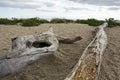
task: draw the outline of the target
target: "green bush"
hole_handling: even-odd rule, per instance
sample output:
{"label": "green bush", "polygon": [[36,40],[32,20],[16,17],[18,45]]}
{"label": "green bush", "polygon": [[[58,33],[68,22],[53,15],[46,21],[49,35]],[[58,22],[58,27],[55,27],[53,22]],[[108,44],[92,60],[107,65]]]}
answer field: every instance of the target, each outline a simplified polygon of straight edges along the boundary
{"label": "green bush", "polygon": [[22,24],[22,26],[37,26],[44,23],[48,23],[50,22],[44,19],[42,19],[35,17],[37,18],[33,18],[25,19],[21,22]]}
{"label": "green bush", "polygon": [[39,22],[42,23],[49,23],[49,21],[44,19],[39,19]]}
{"label": "green bush", "polygon": [[93,26],[97,26],[102,25],[105,21],[93,19],[89,19],[87,20],[88,24],[88,25]]}
{"label": "green bush", "polygon": [[50,23],[73,23],[74,21],[75,20],[67,19],[63,19],[55,18],[51,20]]}
{"label": "green bush", "polygon": [[113,19],[115,18],[113,18],[106,19],[106,22],[108,22],[108,27],[113,27],[120,26],[120,22],[118,22],[115,20]]}
{"label": "green bush", "polygon": [[[101,20],[93,19],[95,18],[91,19],[83,20],[78,19],[74,21],[74,20],[69,19],[65,19],[55,18],[50,21],[43,19],[41,19],[37,17],[33,18],[23,19],[11,18],[13,19],[1,18],[0,19],[0,24],[11,25],[15,25],[19,23],[23,26],[37,26],[44,23],[76,23],[87,24],[91,26],[98,26],[104,23],[105,21]],[[113,19],[115,18],[110,18],[105,20],[107,21],[105,22],[108,22],[109,27],[111,27],[120,26],[120,22],[116,20]]]}
{"label": "green bush", "polygon": [[0,24],[10,25],[14,25],[18,23],[18,19],[13,18],[11,19],[4,18],[0,18]]}
{"label": "green bush", "polygon": [[88,24],[87,20],[82,20],[78,19],[74,22],[76,23],[87,24]]}
{"label": "green bush", "polygon": [[19,23],[21,23],[22,26],[37,26],[43,23],[48,23],[50,22],[44,19],[41,19],[36,17],[36,18],[20,19],[14,18],[10,19],[4,18],[0,18],[0,24],[11,25],[15,25]]}
{"label": "green bush", "polygon": [[104,21],[93,19],[81,20],[78,19],[75,21],[76,23],[87,24],[91,26],[98,26],[104,23]]}
{"label": "green bush", "polygon": [[40,22],[36,20],[32,19],[25,19],[27,20],[23,20],[21,23],[22,26],[36,26],[40,25]]}
{"label": "green bush", "polygon": [[9,25],[15,25],[22,22],[23,20],[23,19],[11,18],[13,19],[1,18],[0,19],[0,24]]}

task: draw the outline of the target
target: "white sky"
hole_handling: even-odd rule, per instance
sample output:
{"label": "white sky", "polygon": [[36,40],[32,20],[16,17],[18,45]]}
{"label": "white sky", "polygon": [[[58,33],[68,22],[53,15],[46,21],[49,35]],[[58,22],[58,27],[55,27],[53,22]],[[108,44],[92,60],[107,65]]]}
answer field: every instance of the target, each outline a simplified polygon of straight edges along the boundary
{"label": "white sky", "polygon": [[56,18],[60,18],[77,19],[81,19],[94,18],[99,19],[114,18],[120,20],[120,0],[0,0],[0,17],[6,18],[5,17],[9,18],[14,17],[19,18],[23,18],[38,17],[47,19]]}

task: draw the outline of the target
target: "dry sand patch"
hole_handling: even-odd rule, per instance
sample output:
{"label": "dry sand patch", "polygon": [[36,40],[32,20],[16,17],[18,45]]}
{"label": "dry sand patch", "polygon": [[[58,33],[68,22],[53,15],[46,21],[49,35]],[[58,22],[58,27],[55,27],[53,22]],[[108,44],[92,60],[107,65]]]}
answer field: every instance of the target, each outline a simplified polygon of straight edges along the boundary
{"label": "dry sand patch", "polygon": [[94,31],[95,27],[93,27],[83,24],[43,24],[37,27],[29,27],[11,26],[3,26],[1,27],[0,36],[0,44],[3,44],[1,45],[0,46],[0,52],[1,56],[5,54],[9,51],[10,51],[11,43],[11,37],[21,36],[26,35],[31,35],[40,33],[47,30],[49,26],[53,26],[54,31],[56,35],[67,37],[72,37],[80,35],[83,39],[73,44],[60,44],[59,48],[53,55],[49,55],[42,58],[36,62],[31,65],[27,66],[26,68],[19,72],[19,73],[8,76],[2,79],[3,80],[63,80],[72,69],[77,62],[80,57],[82,54],[85,48],[89,43],[92,39],[92,31]]}
{"label": "dry sand patch", "polygon": [[[83,39],[73,44],[60,44],[59,48],[53,55],[49,55],[44,57],[40,59],[36,62],[26,67],[22,70],[17,73],[10,75],[0,80],[62,80],[67,76],[79,59],[87,45],[89,44],[93,37],[92,32],[93,30],[94,32],[95,27],[93,27],[83,24],[43,24],[37,27],[30,27],[12,26],[3,26],[5,25],[0,26],[0,54],[1,56],[5,54],[10,51],[11,43],[11,38],[13,37],[27,35],[31,35],[40,33],[47,30],[49,26],[53,26],[55,34],[66,37],[71,37],[75,36],[80,35]],[[108,44],[104,54],[103,57],[102,65],[99,80],[120,80],[120,27],[115,27],[113,28],[106,28],[106,32],[108,37]]]}

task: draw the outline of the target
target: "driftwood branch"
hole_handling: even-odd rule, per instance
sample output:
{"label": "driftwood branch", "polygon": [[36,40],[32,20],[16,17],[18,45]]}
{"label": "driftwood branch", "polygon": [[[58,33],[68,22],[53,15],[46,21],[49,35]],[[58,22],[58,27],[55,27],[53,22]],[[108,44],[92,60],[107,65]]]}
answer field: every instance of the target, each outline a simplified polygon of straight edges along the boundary
{"label": "driftwood branch", "polygon": [[99,76],[99,73],[102,59],[103,51],[105,50],[107,42],[107,36],[105,32],[104,33],[104,28],[109,25],[106,23],[104,23],[104,24],[98,27],[97,27],[96,31],[96,35],[89,45],[87,46],[83,53],[83,54],[76,65],[73,69],[71,73],[64,79],[67,80],[97,80]]}
{"label": "driftwood branch", "polygon": [[55,51],[57,50],[59,43],[58,45],[58,41],[55,35],[52,30],[52,29],[51,27],[48,31],[35,36],[33,35],[27,36],[17,37],[12,39],[12,51],[4,56],[0,57],[0,77],[3,77],[4,76],[15,72],[18,71],[27,65],[39,59],[40,57],[51,54]]}
{"label": "driftwood branch", "polygon": [[57,38],[59,42],[60,43],[67,44],[71,44],[82,39],[82,37],[81,36],[77,36],[73,38],[66,38],[57,36]]}
{"label": "driftwood branch", "polygon": [[32,35],[26,36],[16,37],[11,39],[12,43],[12,51],[10,52],[4,56],[0,57],[0,77],[2,77],[15,72],[18,71],[27,65],[33,62],[46,55],[52,54],[52,53],[56,51],[59,45],[59,41],[61,43],[67,44],[71,44],[83,38],[79,37],[81,36],[74,37],[76,38],[72,38],[56,37],[56,36],[53,32],[52,27],[50,27],[48,31],[40,34],[38,35]]}

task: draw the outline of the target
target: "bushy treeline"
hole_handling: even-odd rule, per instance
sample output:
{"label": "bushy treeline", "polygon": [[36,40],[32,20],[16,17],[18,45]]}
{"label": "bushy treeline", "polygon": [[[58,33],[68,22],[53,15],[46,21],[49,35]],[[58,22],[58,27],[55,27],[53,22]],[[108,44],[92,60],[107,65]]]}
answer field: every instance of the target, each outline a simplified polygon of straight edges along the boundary
{"label": "bushy treeline", "polygon": [[0,24],[11,25],[15,25],[19,24],[23,26],[37,26],[44,23],[78,23],[87,24],[91,26],[98,26],[102,24],[107,21],[110,27],[116,26],[120,26],[120,23],[117,21],[113,19],[115,18],[111,18],[104,20],[90,19],[85,20],[77,19],[78,20],[64,19],[56,18],[52,19],[49,21],[45,19],[42,19],[37,17],[35,18],[20,19],[14,18],[10,19],[4,18],[0,18]]}

